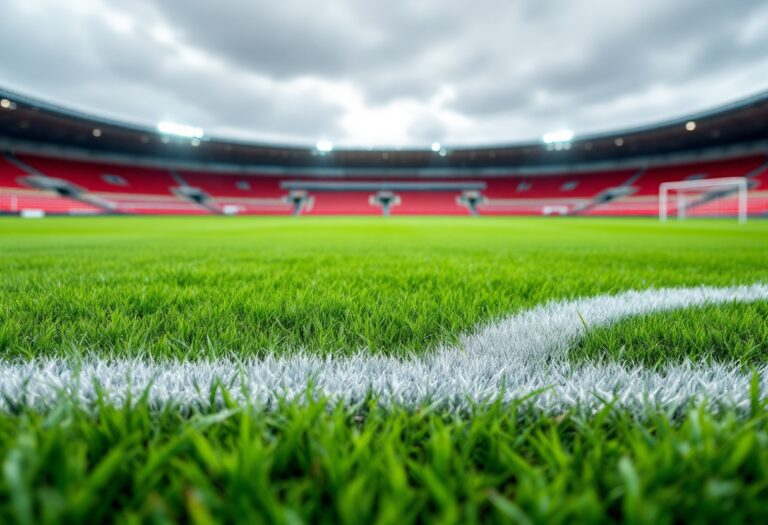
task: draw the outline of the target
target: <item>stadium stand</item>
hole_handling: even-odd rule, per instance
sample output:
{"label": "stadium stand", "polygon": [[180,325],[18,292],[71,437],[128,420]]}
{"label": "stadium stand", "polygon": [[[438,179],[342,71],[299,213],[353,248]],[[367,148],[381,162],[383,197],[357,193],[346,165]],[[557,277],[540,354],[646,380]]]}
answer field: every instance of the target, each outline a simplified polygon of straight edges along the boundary
{"label": "stadium stand", "polygon": [[[163,169],[27,155],[10,156],[0,159],[0,212],[16,213],[25,208],[39,209],[51,214],[113,213],[135,214],[244,214],[287,215],[293,212],[289,187],[297,183],[297,177]],[[663,181],[740,176],[752,179],[749,203],[750,215],[768,214],[768,157],[752,155],[743,158],[600,172],[514,176],[489,176],[475,179],[483,188],[477,210],[479,215],[531,215],[554,214],[603,215],[655,215],[658,211],[658,189]],[[404,185],[404,189],[392,191],[395,198],[389,210],[391,215],[469,215],[471,210],[462,199],[462,192],[452,187],[439,191],[409,189],[409,184],[457,184],[449,179],[427,182],[416,177],[408,179],[315,179],[314,184],[330,183],[330,189],[309,189],[306,200],[297,212],[303,215],[381,215],[382,207],[376,200],[375,184]],[[28,181],[31,174],[68,183],[80,193],[61,195],[36,188]],[[735,198],[726,196],[714,202],[701,203],[691,214],[732,213],[736,205]],[[359,184],[368,185],[362,191]],[[101,201],[109,205],[99,207]]]}
{"label": "stadium stand", "polygon": [[20,179],[28,174],[22,170],[4,157],[0,157],[0,188],[13,189],[23,189],[28,187],[21,183]]}
{"label": "stadium stand", "polygon": [[458,203],[462,193],[442,192],[400,192],[397,194],[400,199],[399,203],[391,208],[391,215],[458,215],[465,216],[471,214],[468,206]]}
{"label": "stadium stand", "polygon": [[83,188],[92,193],[114,193],[146,196],[151,195],[172,195],[171,188],[178,185],[171,176],[169,172],[164,170],[102,163],[77,161],[22,155],[18,159],[46,176],[63,179]]}
{"label": "stadium stand", "polygon": [[[207,137],[193,140],[152,127],[122,123],[60,107],[0,88],[0,95],[9,102],[0,109],[0,213],[17,214],[26,209],[55,214],[182,214],[347,215],[657,215],[660,183],[701,178],[743,177],[749,180],[748,212],[753,216],[768,214],[768,92],[723,107],[649,126],[569,139],[567,144],[523,143],[508,145],[428,149],[352,149],[235,142]],[[712,191],[689,202],[690,215],[730,214],[736,204],[734,194]]]}
{"label": "stadium stand", "polygon": [[635,173],[636,169],[616,172],[602,172],[567,175],[547,175],[492,179],[488,179],[486,195],[489,198],[523,198],[527,199],[554,198],[588,198],[593,197],[608,188],[621,185]]}
{"label": "stadium stand", "polygon": [[280,187],[281,178],[265,175],[237,175],[214,172],[177,171],[179,177],[190,186],[198,187],[209,193],[212,197],[233,198],[281,198],[286,194]]}
{"label": "stadium stand", "polygon": [[2,192],[0,195],[0,211],[15,213],[25,210],[40,210],[48,214],[67,214],[71,215],[94,214],[99,214],[102,210],[98,208],[76,200],[61,197],[54,195],[47,195],[41,192],[29,193],[8,193]]}
{"label": "stadium stand", "polygon": [[680,181],[688,179],[697,178],[746,177],[754,170],[760,168],[766,161],[765,157],[754,156],[741,159],[724,160],[711,162],[668,166],[651,168],[644,173],[634,185],[636,189],[634,196],[657,195],[661,183],[669,181]]}
{"label": "stadium stand", "polygon": [[342,192],[319,192],[313,195],[307,209],[305,214],[310,215],[381,215],[381,210],[371,203],[372,192],[356,191]]}
{"label": "stadium stand", "polygon": [[[753,181],[748,203],[748,212],[752,215],[762,215],[768,213],[768,186],[762,183],[768,169],[768,156],[751,156],[749,157],[725,160],[717,160],[706,163],[694,163],[656,167],[646,170],[631,184],[632,192],[625,197],[597,205],[583,214],[592,215],[633,215],[637,216],[654,215],[658,212],[658,193],[661,182],[680,181],[701,178],[745,177]],[[690,210],[690,215],[733,215],[738,207],[735,197],[720,198],[713,202],[704,203],[696,206]]]}

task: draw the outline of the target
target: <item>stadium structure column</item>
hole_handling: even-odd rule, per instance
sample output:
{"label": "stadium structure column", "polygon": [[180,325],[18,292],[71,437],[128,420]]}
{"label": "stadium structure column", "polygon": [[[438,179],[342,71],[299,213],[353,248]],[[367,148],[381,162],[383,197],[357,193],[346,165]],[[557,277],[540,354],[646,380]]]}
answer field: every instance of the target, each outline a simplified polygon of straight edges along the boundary
{"label": "stadium structure column", "polygon": [[465,190],[462,194],[458,199],[458,203],[468,208],[472,216],[478,216],[479,214],[478,205],[482,204],[485,199],[483,195],[478,191],[474,190]]}
{"label": "stadium structure column", "polygon": [[382,207],[382,216],[389,216],[390,214],[391,207],[398,204],[399,200],[399,197],[391,191],[386,190],[382,190],[377,192],[372,198],[372,204]]}
{"label": "stadium structure column", "polygon": [[292,216],[300,216],[307,203],[309,198],[307,190],[291,190],[289,194],[285,199],[292,205]]}

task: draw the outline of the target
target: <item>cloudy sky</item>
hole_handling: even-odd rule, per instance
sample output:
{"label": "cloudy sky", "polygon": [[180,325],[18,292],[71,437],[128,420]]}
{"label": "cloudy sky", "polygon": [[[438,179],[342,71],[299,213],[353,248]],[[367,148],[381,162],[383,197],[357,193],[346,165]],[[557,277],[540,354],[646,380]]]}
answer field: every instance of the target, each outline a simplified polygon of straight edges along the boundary
{"label": "cloudy sky", "polygon": [[536,138],[546,131],[567,128],[583,133],[637,125],[701,110],[768,89],[768,3],[761,0],[353,0],[4,0],[0,20],[0,86],[82,110],[143,123],[167,120],[204,127],[208,135],[260,140],[313,144],[321,139],[354,146],[425,146],[437,141],[447,144],[502,143]]}

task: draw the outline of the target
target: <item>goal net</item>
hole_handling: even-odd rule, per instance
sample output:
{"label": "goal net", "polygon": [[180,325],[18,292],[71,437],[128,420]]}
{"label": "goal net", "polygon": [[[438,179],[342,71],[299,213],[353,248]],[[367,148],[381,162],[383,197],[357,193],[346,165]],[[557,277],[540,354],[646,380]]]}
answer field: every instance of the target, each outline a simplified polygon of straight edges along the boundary
{"label": "goal net", "polygon": [[743,177],[722,178],[691,180],[668,182],[662,183],[659,188],[659,219],[665,222],[672,214],[682,221],[688,217],[725,217],[736,216],[741,223],[746,222],[747,216],[747,202],[748,180]]}

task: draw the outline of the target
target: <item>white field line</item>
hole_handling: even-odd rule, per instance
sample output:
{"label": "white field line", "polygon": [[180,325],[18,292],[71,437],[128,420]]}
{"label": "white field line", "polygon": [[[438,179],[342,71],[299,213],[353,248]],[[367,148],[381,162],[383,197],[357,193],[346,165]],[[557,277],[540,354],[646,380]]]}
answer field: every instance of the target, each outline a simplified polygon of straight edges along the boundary
{"label": "white field line", "polygon": [[[519,313],[463,337],[459,347],[444,347],[429,355],[405,359],[360,353],[347,357],[320,357],[305,353],[263,359],[195,361],[159,361],[89,358],[77,363],[67,360],[42,358],[29,361],[7,361],[0,363],[0,411],[22,406],[45,408],[54,406],[63,395],[90,406],[99,393],[112,403],[122,403],[130,394],[135,399],[148,389],[148,399],[153,407],[206,408],[211,404],[211,384],[223,384],[235,400],[271,405],[281,398],[304,399],[310,382],[314,392],[353,405],[373,393],[383,403],[413,407],[427,402],[451,409],[467,408],[473,403],[500,398],[510,402],[539,390],[546,389],[526,402],[551,413],[574,407],[592,410],[612,401],[624,408],[639,411],[651,407],[673,410],[704,399],[714,405],[742,408],[749,407],[751,375],[732,365],[687,363],[654,370],[611,363],[571,364],[567,358],[568,349],[590,328],[609,325],[627,317],[701,305],[768,300],[768,284],[720,288],[706,287],[644,290],[568,301],[553,302]],[[762,396],[768,391],[768,366],[758,370]]]}

